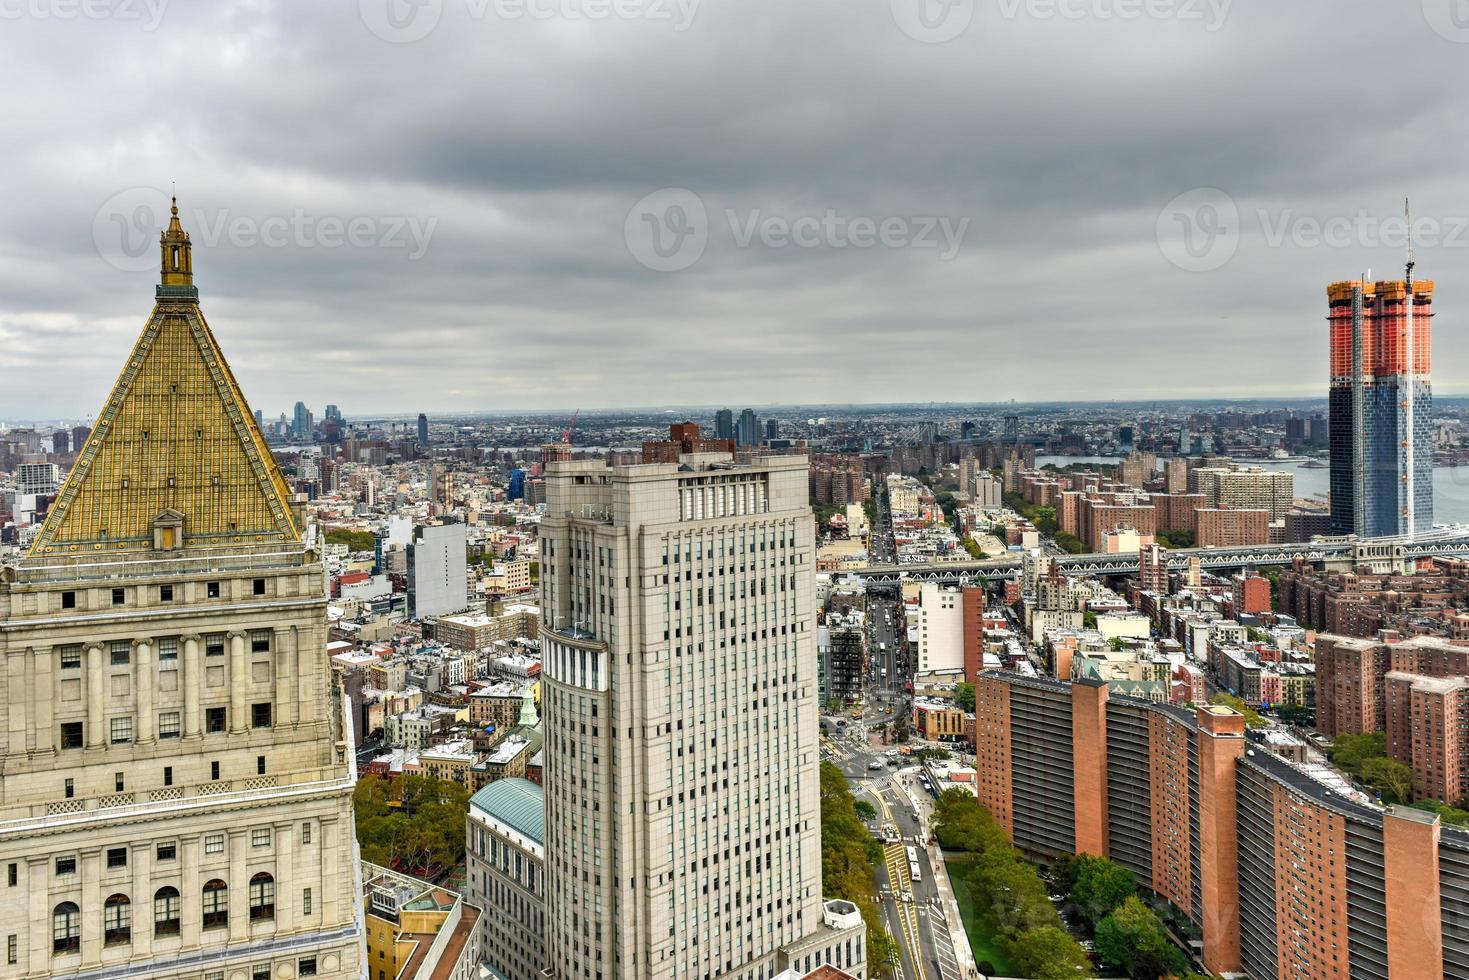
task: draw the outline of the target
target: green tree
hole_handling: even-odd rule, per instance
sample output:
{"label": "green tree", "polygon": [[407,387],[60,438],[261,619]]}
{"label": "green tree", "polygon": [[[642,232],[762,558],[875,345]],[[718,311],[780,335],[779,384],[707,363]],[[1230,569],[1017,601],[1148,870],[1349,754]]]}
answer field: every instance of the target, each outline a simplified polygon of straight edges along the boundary
{"label": "green tree", "polygon": [[1105,858],[1083,854],[1072,861],[1069,870],[1070,882],[1068,900],[1080,911],[1092,928],[1130,897],[1136,894],[1136,883],[1132,872],[1115,862]]}
{"label": "green tree", "polygon": [[345,544],[351,552],[374,551],[376,539],[372,532],[347,528],[328,528],[325,533],[325,541],[330,544]]}
{"label": "green tree", "polygon": [[882,849],[863,824],[846,778],[839,768],[829,762],[822,761],[819,771],[821,820],[823,890],[827,896],[851,901],[858,907],[867,926],[869,962],[875,976],[890,976],[889,960],[895,959],[897,945],[885,929],[875,900],[876,890],[875,867],[882,861]]}
{"label": "green tree", "polygon": [[1033,867],[1024,861],[1011,846],[991,848],[976,859],[966,882],[989,929],[998,935],[1009,937],[1059,922],[1056,910],[1051,903],[1045,886]]}
{"label": "green tree", "polygon": [[1384,757],[1367,759],[1363,764],[1361,770],[1361,778],[1389,803],[1407,803],[1413,799],[1414,775],[1412,769],[1404,763]]}
{"label": "green tree", "polygon": [[1005,948],[1018,972],[1023,976],[1037,980],[1071,980],[1095,975],[1085,950],[1063,929],[1052,925],[1026,931],[1008,942]]}
{"label": "green tree", "polygon": [[976,704],[975,687],[972,683],[961,682],[956,685],[954,700],[957,706],[966,713],[974,713]]}
{"label": "green tree", "polygon": [[876,819],[877,813],[876,808],[869,802],[865,800],[858,800],[855,804],[855,811],[860,818],[866,821],[870,821]]}
{"label": "green tree", "polygon": [[1344,734],[1336,736],[1330,754],[1331,761],[1338,767],[1352,775],[1361,777],[1364,764],[1370,759],[1387,757],[1385,732],[1372,732],[1360,734]]}
{"label": "green tree", "polygon": [[969,791],[955,788],[944,791],[936,801],[931,826],[943,850],[979,853],[1008,846],[1008,841],[1004,830]]}
{"label": "green tree", "polygon": [[1099,923],[1096,932],[1096,949],[1105,965],[1122,970],[1135,980],[1157,980],[1162,977],[1179,974],[1187,969],[1187,961],[1182,952],[1172,944],[1156,914],[1135,896],[1131,896]]}
{"label": "green tree", "polygon": [[1245,703],[1243,699],[1234,695],[1219,692],[1208,699],[1210,704],[1230,707],[1244,716],[1247,727],[1254,728],[1266,727],[1268,723],[1261,715]]}

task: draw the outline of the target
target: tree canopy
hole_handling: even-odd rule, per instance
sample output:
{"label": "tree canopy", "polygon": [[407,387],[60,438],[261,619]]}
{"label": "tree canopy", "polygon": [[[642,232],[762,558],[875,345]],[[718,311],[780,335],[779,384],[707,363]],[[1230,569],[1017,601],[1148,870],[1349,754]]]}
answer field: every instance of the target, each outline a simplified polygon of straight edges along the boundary
{"label": "tree canopy", "polygon": [[374,775],[361,777],[354,789],[354,812],[356,831],[363,859],[375,864],[430,878],[462,860],[465,846],[465,822],[470,794],[465,787],[456,782],[423,776],[404,776],[391,779]]}

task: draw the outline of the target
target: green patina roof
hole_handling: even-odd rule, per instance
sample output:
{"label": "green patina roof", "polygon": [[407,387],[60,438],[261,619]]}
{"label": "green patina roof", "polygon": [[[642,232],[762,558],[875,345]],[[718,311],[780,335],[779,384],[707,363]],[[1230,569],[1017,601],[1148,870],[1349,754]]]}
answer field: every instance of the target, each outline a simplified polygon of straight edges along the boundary
{"label": "green patina roof", "polygon": [[544,847],[544,822],[545,814],[544,793],[542,787],[528,780],[517,778],[496,780],[475,793],[471,799],[471,805],[506,824]]}

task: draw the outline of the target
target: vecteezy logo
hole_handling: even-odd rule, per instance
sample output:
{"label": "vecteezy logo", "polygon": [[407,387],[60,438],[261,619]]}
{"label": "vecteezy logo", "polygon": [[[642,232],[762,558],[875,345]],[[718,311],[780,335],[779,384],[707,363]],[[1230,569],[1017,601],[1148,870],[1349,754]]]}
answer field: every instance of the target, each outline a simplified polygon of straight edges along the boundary
{"label": "vecteezy logo", "polygon": [[1213,271],[1225,265],[1234,255],[1240,241],[1240,218],[1237,206],[1231,197],[1217,188],[1199,188],[1177,195],[1161,210],[1156,223],[1156,239],[1163,256],[1175,266],[1186,271],[1199,272]]}
{"label": "vecteezy logo", "polygon": [[1423,13],[1430,27],[1443,38],[1458,43],[1469,43],[1469,0],[1422,0]]}
{"label": "vecteezy logo", "polygon": [[701,198],[693,191],[683,188],[665,188],[642,197],[629,211],[624,222],[624,240],[632,257],[647,269],[662,272],[681,271],[690,267],[701,257],[708,243],[709,231],[707,211]]}
{"label": "vecteezy logo", "polygon": [[909,37],[921,42],[937,44],[955,39],[967,29],[974,15],[974,0],[890,0],[890,9],[896,25]]}
{"label": "vecteezy logo", "polygon": [[443,0],[358,0],[359,15],[365,25],[374,35],[388,42],[405,44],[420,40],[432,32],[437,25],[443,12]]}
{"label": "vecteezy logo", "polygon": [[168,196],[161,190],[150,187],[134,187],[118,192],[104,202],[94,215],[93,240],[99,256],[111,266],[123,272],[143,272],[158,266],[158,237],[168,223],[170,203]]}

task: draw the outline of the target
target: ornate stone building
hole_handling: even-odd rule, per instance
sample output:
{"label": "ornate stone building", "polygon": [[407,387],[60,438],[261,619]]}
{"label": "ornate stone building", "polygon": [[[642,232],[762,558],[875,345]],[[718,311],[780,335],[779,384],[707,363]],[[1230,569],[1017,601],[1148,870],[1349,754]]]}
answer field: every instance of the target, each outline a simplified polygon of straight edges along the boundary
{"label": "ornate stone building", "polygon": [[0,977],[149,977],[197,980],[286,980],[293,977],[357,977],[360,972],[359,890],[342,714],[325,655],[325,575],[310,532],[303,539],[283,480],[198,305],[189,241],[175,209],[161,240],[162,274],[156,305],[26,557],[0,569],[0,643],[4,753],[0,790],[0,934],[6,943]]}

